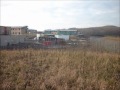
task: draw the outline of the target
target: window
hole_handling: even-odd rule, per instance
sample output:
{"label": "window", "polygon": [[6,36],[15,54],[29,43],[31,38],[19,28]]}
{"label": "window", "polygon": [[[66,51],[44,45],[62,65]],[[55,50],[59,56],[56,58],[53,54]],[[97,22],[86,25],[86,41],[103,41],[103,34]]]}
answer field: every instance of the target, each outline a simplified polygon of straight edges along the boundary
{"label": "window", "polygon": [[14,35],[14,32],[13,33]]}
{"label": "window", "polygon": [[20,31],[19,34],[20,36]]}

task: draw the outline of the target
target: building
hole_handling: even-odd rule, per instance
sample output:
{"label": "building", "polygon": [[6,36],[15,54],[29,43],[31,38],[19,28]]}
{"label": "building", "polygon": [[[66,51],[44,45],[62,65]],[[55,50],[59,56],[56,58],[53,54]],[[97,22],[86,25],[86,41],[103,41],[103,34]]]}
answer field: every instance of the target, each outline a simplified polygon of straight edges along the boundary
{"label": "building", "polygon": [[58,30],[54,30],[48,29],[49,30],[45,30],[44,33],[46,35],[57,35],[58,34]]}
{"label": "building", "polygon": [[32,29],[28,29],[27,33],[26,37],[27,35],[26,39],[34,39],[35,38],[37,34],[37,30]]}
{"label": "building", "polygon": [[0,35],[10,35],[11,33],[11,27],[5,26],[0,26]]}
{"label": "building", "polygon": [[11,35],[27,35],[28,27],[29,26],[17,26],[15,27],[11,27]]}
{"label": "building", "polygon": [[65,43],[64,39],[53,37],[46,36],[48,37],[44,36],[43,37],[39,37],[39,43],[40,43],[45,46],[58,45],[63,45],[63,43]]}
{"label": "building", "polygon": [[23,35],[0,35],[0,47],[2,47],[9,46],[13,44],[24,43],[25,41],[25,36]]}
{"label": "building", "polygon": [[67,41],[68,39],[69,41],[70,36],[68,35],[55,35],[56,38],[62,38]]}
{"label": "building", "polygon": [[45,30],[44,33],[46,35],[55,35],[56,38],[62,38],[66,40],[69,40],[69,37],[72,35],[77,35],[77,30],[73,30],[65,29],[58,29],[56,30]]}
{"label": "building", "polygon": [[36,39],[39,40],[39,37],[43,37],[44,36],[43,32],[39,31],[38,31],[36,35]]}
{"label": "building", "polygon": [[58,35],[76,35],[77,34],[77,30],[70,30],[64,29],[62,30],[58,30]]}
{"label": "building", "polygon": [[46,30],[45,29],[44,34],[48,34],[59,35],[76,35],[77,34],[77,30],[73,30],[65,29],[58,29],[56,30]]}
{"label": "building", "polygon": [[30,35],[36,35],[37,34],[37,30],[32,29],[28,29],[27,33]]}
{"label": "building", "polygon": [[0,47],[4,47],[9,46],[13,44],[24,43],[25,41],[26,35],[25,35],[27,32],[27,26],[22,27],[18,27],[4,26],[0,26]]}

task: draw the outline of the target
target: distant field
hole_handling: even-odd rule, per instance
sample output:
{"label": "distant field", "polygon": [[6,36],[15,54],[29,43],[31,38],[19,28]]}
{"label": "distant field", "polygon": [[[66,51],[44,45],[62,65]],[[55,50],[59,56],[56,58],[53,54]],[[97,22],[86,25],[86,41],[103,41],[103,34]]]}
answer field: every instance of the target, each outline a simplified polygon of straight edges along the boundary
{"label": "distant field", "polygon": [[120,43],[120,37],[111,36],[107,36],[103,38],[116,41],[119,41]]}
{"label": "distant field", "polygon": [[7,50],[2,50],[0,54],[0,90],[119,90],[120,88],[120,81],[119,83],[120,77],[120,58],[119,54],[102,52],[96,52],[80,50],[79,49],[75,50],[39,50],[28,49],[24,50],[11,50],[13,51]]}
{"label": "distant field", "polygon": [[108,36],[104,37],[90,37],[90,43],[93,48],[94,49],[95,49],[99,51],[99,50],[104,51],[111,52],[120,53],[120,38],[119,37],[115,37]]}

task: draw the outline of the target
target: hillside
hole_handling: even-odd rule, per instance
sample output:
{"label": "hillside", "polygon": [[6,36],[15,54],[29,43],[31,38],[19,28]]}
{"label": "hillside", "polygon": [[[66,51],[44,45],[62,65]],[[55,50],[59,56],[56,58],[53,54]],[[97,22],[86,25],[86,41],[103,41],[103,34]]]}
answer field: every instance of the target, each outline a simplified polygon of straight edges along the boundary
{"label": "hillside", "polygon": [[97,35],[102,36],[108,35],[113,36],[120,36],[120,27],[114,26],[103,26],[101,27],[97,27],[83,28],[75,28],[79,31],[77,32],[80,32],[86,35],[91,36],[99,36]]}

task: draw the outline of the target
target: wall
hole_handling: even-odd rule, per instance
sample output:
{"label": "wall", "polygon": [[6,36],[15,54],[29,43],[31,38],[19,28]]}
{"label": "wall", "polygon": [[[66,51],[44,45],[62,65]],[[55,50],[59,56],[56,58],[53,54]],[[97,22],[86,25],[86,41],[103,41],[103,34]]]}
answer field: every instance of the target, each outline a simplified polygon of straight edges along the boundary
{"label": "wall", "polygon": [[18,44],[20,41],[20,43],[24,43],[25,42],[24,39],[25,41],[25,36],[21,35],[0,35],[0,46],[7,46],[9,42],[9,45],[14,44]]}

